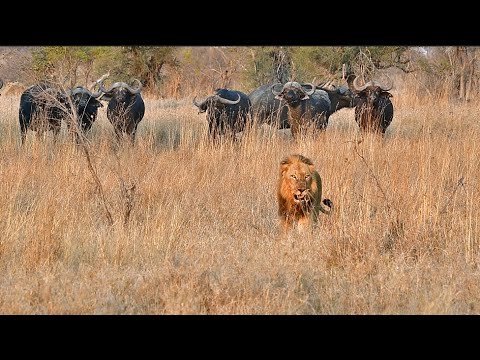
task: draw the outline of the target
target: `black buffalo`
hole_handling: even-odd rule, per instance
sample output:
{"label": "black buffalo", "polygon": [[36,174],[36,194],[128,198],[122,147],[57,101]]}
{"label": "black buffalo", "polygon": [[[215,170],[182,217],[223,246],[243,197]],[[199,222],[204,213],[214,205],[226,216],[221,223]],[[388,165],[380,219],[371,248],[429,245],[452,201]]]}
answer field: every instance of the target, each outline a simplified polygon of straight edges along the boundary
{"label": "black buffalo", "polygon": [[317,85],[316,88],[322,90],[326,92],[331,102],[331,107],[330,112],[331,114],[343,108],[354,108],[358,102],[354,92],[351,90],[352,82],[355,77],[350,75],[347,79],[347,86],[338,86],[327,87],[326,84]]}
{"label": "black buffalo", "polygon": [[[98,99],[103,93],[99,91],[95,93],[90,92],[89,90],[81,86],[79,86],[67,92],[71,97],[73,106],[75,107],[77,122],[78,120],[79,129],[83,134],[87,133],[91,128],[97,117],[98,108],[103,106]],[[71,122],[67,122],[69,129],[71,129]]]}
{"label": "black buffalo", "polygon": [[[288,120],[288,106],[286,102],[282,102],[275,97],[271,90],[272,84],[267,84],[259,87],[249,94],[252,105],[252,115],[260,125],[264,123],[271,125],[275,125],[280,129],[290,128],[290,124]],[[326,92],[331,102],[329,116],[335,112],[343,108],[352,108],[356,106],[355,95],[348,86],[343,86],[328,88],[325,83],[316,86],[316,90],[322,90]],[[302,84],[302,87],[311,88],[311,84]]]}
{"label": "black buffalo", "polygon": [[244,130],[250,115],[251,103],[249,97],[241,91],[222,89],[217,89],[214,95],[208,97],[199,104],[193,98],[193,104],[198,108],[200,112],[206,112],[209,129],[209,134],[214,140],[219,135],[225,135],[232,136],[236,133],[240,132]]}
{"label": "black buffalo", "polygon": [[32,86],[25,90],[20,97],[19,114],[19,119],[22,144],[26,138],[26,133],[28,129],[36,131],[40,134],[51,129],[56,137],[61,128],[61,121],[67,116],[69,107],[68,102],[68,98],[65,93],[46,83],[41,83]]}
{"label": "black buffalo", "polygon": [[361,131],[365,131],[380,132],[384,134],[387,128],[391,123],[393,119],[393,104],[389,98],[393,96],[389,91],[393,85],[392,81],[390,80],[388,85],[384,85],[374,81],[370,81],[361,86],[358,83],[358,78],[355,78],[352,84],[352,89],[355,93],[358,100],[355,110],[355,119],[360,128]]}
{"label": "black buffalo", "polygon": [[137,87],[133,87],[123,82],[115,82],[109,89],[105,89],[103,85],[103,79],[99,83],[99,88],[104,93],[100,99],[108,101],[107,112],[107,117],[113,126],[117,139],[120,140],[125,133],[128,137],[133,145],[138,125],[143,118],[145,113],[145,105],[140,93],[142,86],[141,82],[136,78],[133,83],[137,82]]}
{"label": "black buffalo", "polygon": [[249,98],[252,106],[252,117],[260,124],[266,124],[275,126],[279,129],[283,129],[290,128],[290,125],[288,121],[288,107],[286,103],[281,101],[275,97],[271,90],[273,83],[269,83],[261,86],[256,89],[249,94]]}
{"label": "black buffalo", "polygon": [[[37,135],[49,130],[53,131],[55,137],[60,132],[62,120],[66,121],[68,127],[71,131],[74,118],[78,121],[79,131],[86,132],[90,129],[97,116],[98,107],[103,106],[98,99],[103,93],[100,91],[93,93],[81,86],[65,91],[59,89],[50,82],[44,82],[30,87],[23,92],[20,99],[19,116],[22,143],[25,141],[27,129],[37,131]],[[72,116],[71,105],[74,107],[76,116]]]}
{"label": "black buffalo", "polygon": [[[328,124],[328,119],[331,113],[331,102],[326,92],[322,90],[317,90],[314,84],[301,84],[297,82],[288,82],[283,85],[281,91],[274,90],[280,83],[275,84],[271,86],[271,90],[274,95],[279,100],[285,101],[288,107],[288,119],[291,128],[292,136],[295,137],[307,128],[313,125],[314,128],[321,130],[325,129]],[[307,86],[311,90],[306,90]]]}

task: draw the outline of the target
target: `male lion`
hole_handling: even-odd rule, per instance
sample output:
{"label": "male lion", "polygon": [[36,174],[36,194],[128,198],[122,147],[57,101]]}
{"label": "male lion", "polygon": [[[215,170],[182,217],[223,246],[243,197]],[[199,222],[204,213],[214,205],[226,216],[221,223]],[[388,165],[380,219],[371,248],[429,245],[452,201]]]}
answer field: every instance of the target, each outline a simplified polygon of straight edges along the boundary
{"label": "male lion", "polygon": [[317,218],[320,211],[328,215],[332,212],[333,205],[330,199],[324,199],[323,203],[331,209],[329,210],[324,209],[321,202],[322,190],[322,184],[320,175],[316,170],[311,160],[301,155],[290,155],[281,161],[280,166],[280,175],[277,194],[279,207],[278,212],[281,220],[281,224],[286,232],[293,226],[294,222],[298,222],[298,226],[311,225],[317,222]]}

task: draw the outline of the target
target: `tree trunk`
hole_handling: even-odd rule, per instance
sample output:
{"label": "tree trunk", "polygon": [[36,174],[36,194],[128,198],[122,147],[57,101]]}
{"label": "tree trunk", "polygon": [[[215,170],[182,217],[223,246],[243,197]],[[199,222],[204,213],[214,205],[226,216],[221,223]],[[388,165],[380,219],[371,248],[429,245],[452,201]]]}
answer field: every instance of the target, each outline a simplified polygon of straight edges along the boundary
{"label": "tree trunk", "polygon": [[279,81],[283,84],[290,80],[291,76],[290,70],[292,65],[292,63],[288,53],[282,46],[280,49],[272,52],[274,72],[274,77],[275,81]]}

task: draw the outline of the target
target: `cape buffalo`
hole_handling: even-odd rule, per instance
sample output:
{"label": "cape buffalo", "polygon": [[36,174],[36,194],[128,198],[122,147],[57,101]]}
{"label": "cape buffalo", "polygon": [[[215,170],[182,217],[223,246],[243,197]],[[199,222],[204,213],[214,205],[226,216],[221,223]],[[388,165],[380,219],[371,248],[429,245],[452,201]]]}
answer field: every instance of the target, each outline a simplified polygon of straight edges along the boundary
{"label": "cape buffalo", "polygon": [[[79,127],[83,134],[87,133],[91,129],[92,125],[96,119],[99,107],[104,107],[98,99],[102,94],[101,90],[95,93],[91,92],[87,89],[81,86],[79,86],[66,93],[72,97],[72,102],[76,111],[77,118]],[[67,126],[71,129],[71,123],[67,121]]]}
{"label": "cape buffalo", "polygon": [[380,132],[384,134],[387,128],[391,123],[393,119],[393,104],[389,98],[393,96],[389,91],[393,85],[391,78],[389,84],[385,85],[372,80],[361,86],[358,84],[358,78],[355,78],[352,85],[352,88],[355,93],[358,100],[355,110],[355,119],[362,131],[367,131]]}
{"label": "cape buffalo", "polygon": [[65,120],[69,129],[71,129],[72,125],[71,121],[67,121],[69,117],[73,120],[71,109],[71,103],[75,110],[78,123],[81,131],[89,131],[96,118],[98,107],[104,106],[97,100],[102,93],[101,91],[94,93],[80,86],[64,91],[60,90],[54,85],[48,82],[42,82],[26,89],[20,97],[19,116],[22,143],[25,141],[27,129],[36,130],[38,135],[45,131],[52,130],[55,137],[61,129],[61,121]]}
{"label": "cape buffalo", "polygon": [[355,96],[355,94],[350,88],[353,80],[355,77],[354,75],[347,78],[347,86],[332,86],[332,88],[327,87],[326,84],[321,84],[316,86],[316,88],[327,92],[329,98],[331,102],[331,107],[330,112],[331,114],[343,108],[354,108],[358,102]]}
{"label": "cape buffalo", "polygon": [[[301,84],[297,82],[286,82],[280,91],[274,90],[280,83],[275,84],[271,86],[271,90],[277,100],[285,101],[288,107],[288,117],[291,128],[292,136],[295,137],[303,130],[312,125],[317,129],[321,130],[325,129],[328,124],[328,119],[331,113],[331,102],[326,92],[322,90],[317,90],[314,84]],[[304,88],[310,87],[308,91]]]}
{"label": "cape buffalo", "polygon": [[234,90],[224,89],[217,89],[214,95],[209,96],[203,101],[198,103],[193,98],[193,103],[199,110],[199,112],[206,112],[209,131],[209,135],[214,139],[219,135],[227,135],[232,136],[236,133],[243,131],[250,115],[251,103],[249,97],[242,92]]}
{"label": "cape buffalo", "polygon": [[27,88],[22,94],[20,98],[19,113],[19,119],[21,135],[21,141],[23,145],[26,138],[26,133],[28,129],[34,130],[39,134],[49,130],[53,130],[54,136],[58,135],[61,128],[61,121],[67,116],[67,112],[69,108],[67,95],[47,83],[40,83]]}
{"label": "cape buffalo", "polygon": [[136,133],[138,125],[144,116],[145,110],[145,105],[140,93],[142,86],[141,82],[137,79],[135,79],[137,86],[133,87],[123,82],[115,82],[109,89],[105,89],[103,85],[103,79],[99,83],[99,87],[103,94],[100,99],[108,101],[107,112],[107,117],[113,126],[117,139],[120,140],[124,133],[128,135],[132,144],[134,143]]}
{"label": "cape buffalo", "polygon": [[286,103],[276,98],[271,89],[273,83],[269,83],[261,86],[256,89],[249,94],[249,98],[252,106],[252,117],[260,124],[266,124],[275,126],[279,129],[283,129],[290,128],[290,125],[288,121],[288,107]]}

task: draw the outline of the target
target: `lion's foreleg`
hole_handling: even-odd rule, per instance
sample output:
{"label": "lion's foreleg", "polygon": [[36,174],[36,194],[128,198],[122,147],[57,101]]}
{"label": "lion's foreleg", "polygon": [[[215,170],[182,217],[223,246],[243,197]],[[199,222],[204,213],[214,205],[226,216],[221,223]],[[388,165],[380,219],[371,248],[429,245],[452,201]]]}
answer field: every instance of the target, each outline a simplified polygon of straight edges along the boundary
{"label": "lion's foreleg", "polygon": [[298,221],[298,230],[301,232],[305,231],[306,229],[310,229],[312,226],[312,221],[311,214],[309,214],[305,216],[300,218]]}
{"label": "lion's foreleg", "polygon": [[280,223],[281,221],[281,226],[284,232],[286,232],[290,231],[293,226],[293,222],[287,217],[282,217]]}

